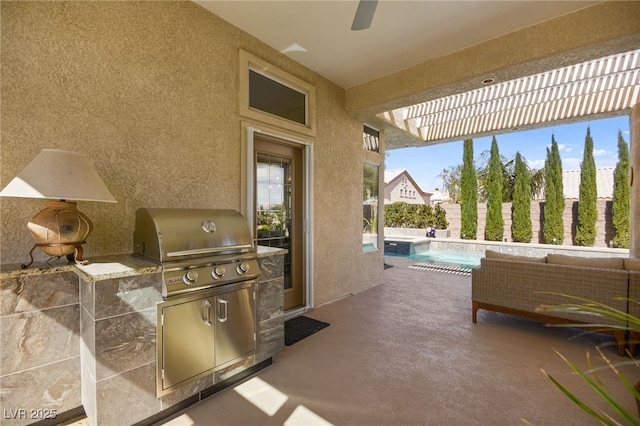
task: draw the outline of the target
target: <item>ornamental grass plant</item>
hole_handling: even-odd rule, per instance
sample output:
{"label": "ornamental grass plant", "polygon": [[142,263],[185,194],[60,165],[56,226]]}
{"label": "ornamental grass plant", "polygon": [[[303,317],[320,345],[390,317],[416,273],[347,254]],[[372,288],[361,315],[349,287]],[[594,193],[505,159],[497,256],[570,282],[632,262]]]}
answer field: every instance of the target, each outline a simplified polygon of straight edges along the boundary
{"label": "ornamental grass plant", "polygon": [[[558,379],[542,369],[543,372],[560,391],[582,409],[603,425],[640,425],[640,381],[636,379],[630,379],[622,373],[621,368],[629,366],[640,367],[640,363],[633,358],[633,353],[628,352],[629,359],[617,362],[610,359],[600,348],[596,346],[597,355],[602,361],[602,366],[595,366],[591,359],[590,352],[587,353],[588,370],[582,370],[573,362],[556,351],[574,373],[580,377],[606,404],[610,411],[588,405],[561,383]],[[539,307],[539,312],[552,313],[581,313],[591,315],[594,319],[593,323],[580,326],[600,332],[607,331],[624,330],[630,334],[640,333],[640,318],[609,306],[582,298],[565,295],[561,295],[570,301],[565,304]],[[597,374],[604,371],[610,371],[635,398],[637,404],[636,410],[630,410],[614,397]],[[613,321],[616,325],[598,323],[598,319],[604,318]],[[640,302],[632,299],[626,299],[629,304],[636,304]],[[576,326],[568,324],[564,326]]]}

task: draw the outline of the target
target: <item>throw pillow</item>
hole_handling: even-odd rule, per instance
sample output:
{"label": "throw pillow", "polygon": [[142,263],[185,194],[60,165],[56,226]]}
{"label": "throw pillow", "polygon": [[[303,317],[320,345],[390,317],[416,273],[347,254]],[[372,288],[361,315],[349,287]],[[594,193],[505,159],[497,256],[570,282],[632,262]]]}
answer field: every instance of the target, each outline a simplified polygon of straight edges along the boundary
{"label": "throw pillow", "polygon": [[541,263],[547,263],[546,257],[541,257],[543,258],[525,256],[513,255],[499,252],[491,250],[485,250],[485,257],[488,258],[499,259],[504,260],[519,261]]}
{"label": "throw pillow", "polygon": [[558,264],[563,265],[587,267],[611,269],[624,269],[624,263],[622,258],[608,258],[586,257],[571,256],[555,254],[549,254],[547,257],[547,262],[551,264]]}
{"label": "throw pillow", "polygon": [[640,271],[640,259],[633,259],[625,258],[624,261],[624,268],[625,270],[636,271]]}

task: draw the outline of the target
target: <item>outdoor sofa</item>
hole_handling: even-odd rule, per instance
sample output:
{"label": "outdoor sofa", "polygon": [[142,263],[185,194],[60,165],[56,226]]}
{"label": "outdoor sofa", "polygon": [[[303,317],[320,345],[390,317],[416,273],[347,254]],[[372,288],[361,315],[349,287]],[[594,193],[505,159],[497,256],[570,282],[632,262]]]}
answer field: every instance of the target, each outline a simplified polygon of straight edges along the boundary
{"label": "outdoor sofa", "polygon": [[[640,260],[635,259],[582,257],[553,254],[538,258],[511,255],[487,250],[480,266],[472,270],[472,321],[477,324],[477,310],[482,309],[504,313],[557,324],[591,324],[620,325],[604,317],[579,312],[559,311],[550,312],[541,310],[541,306],[552,306],[570,303],[582,303],[562,295],[568,295],[603,304],[621,311],[640,317],[640,305],[629,300],[640,300]],[[625,344],[629,338],[632,353],[639,336],[620,330],[600,330],[614,334],[617,341],[619,355],[623,356],[625,352]]]}

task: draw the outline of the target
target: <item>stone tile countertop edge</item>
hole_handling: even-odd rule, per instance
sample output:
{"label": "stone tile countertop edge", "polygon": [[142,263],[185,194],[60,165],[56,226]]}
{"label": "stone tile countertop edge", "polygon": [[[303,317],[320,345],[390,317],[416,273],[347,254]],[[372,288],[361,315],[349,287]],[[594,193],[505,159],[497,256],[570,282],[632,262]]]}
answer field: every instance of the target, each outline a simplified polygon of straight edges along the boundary
{"label": "stone tile countertop edge", "polygon": [[257,246],[257,256],[258,258],[274,256],[275,255],[283,255],[289,252],[288,251],[287,249],[273,247],[261,246]]}
{"label": "stone tile countertop edge", "polygon": [[[18,264],[10,264],[0,265],[0,279],[13,278],[13,277],[39,275],[67,272],[74,272],[84,280],[90,282],[162,272],[162,265],[132,254],[120,254],[89,258],[87,265],[76,265],[64,259],[55,259],[48,262],[38,262],[25,269]],[[278,248],[257,246],[257,258],[267,257],[286,254],[289,250]]]}
{"label": "stone tile countertop edge", "polygon": [[132,276],[143,275],[162,271],[161,265],[131,254],[119,254],[115,255],[111,255],[87,258],[88,264],[84,265],[77,265],[68,261],[63,258],[51,260],[47,262],[40,262],[36,263],[23,270],[19,264],[9,264],[1,265],[0,279],[24,276],[29,276],[68,272],[73,272],[86,281],[90,282]]}

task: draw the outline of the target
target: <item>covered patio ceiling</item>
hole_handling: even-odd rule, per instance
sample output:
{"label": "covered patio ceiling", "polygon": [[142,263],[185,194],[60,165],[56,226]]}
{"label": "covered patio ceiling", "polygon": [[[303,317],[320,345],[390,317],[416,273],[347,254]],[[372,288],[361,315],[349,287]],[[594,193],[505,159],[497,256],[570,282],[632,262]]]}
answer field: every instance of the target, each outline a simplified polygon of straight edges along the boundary
{"label": "covered patio ceiling", "polygon": [[192,0],[203,7],[344,89],[345,95],[344,109],[353,117],[376,129],[383,131],[386,149],[420,146],[563,123],[626,114],[631,106],[639,101],[638,50],[640,43],[640,2],[607,0],[511,1],[472,0],[450,1],[422,0],[379,0],[371,27],[362,31],[351,31],[350,27],[358,5],[358,0],[313,1],[282,1],[268,0],[224,1]]}
{"label": "covered patio ceiling", "polygon": [[462,139],[469,135],[482,136],[549,126],[554,123],[584,120],[627,114],[640,98],[640,50],[634,50],[503,82],[491,77],[483,79],[481,88],[396,109],[379,114],[380,118],[414,136],[420,144],[430,144]]}

